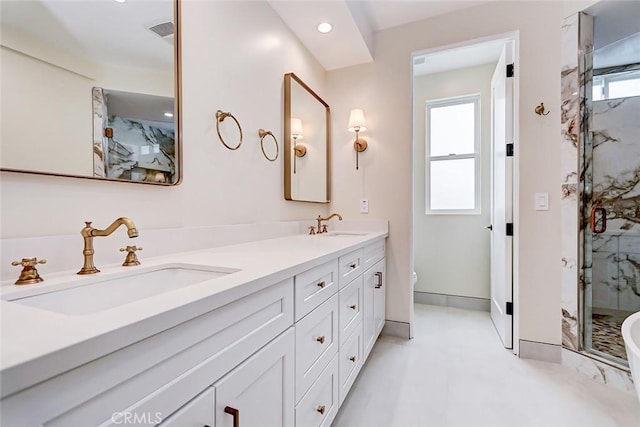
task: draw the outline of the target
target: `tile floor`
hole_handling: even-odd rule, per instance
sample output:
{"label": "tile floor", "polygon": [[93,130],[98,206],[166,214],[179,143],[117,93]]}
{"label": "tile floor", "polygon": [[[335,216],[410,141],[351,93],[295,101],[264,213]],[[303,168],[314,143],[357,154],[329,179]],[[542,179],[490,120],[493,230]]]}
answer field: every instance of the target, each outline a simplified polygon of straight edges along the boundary
{"label": "tile floor", "polygon": [[[621,326],[626,316],[621,316],[603,315],[594,313],[592,316],[592,348],[602,352],[619,358],[626,361],[626,351],[621,331]],[[627,315],[633,314],[629,312]]]}
{"label": "tile floor", "polygon": [[415,305],[415,337],[412,341],[390,336],[381,336],[335,420],[332,427],[500,427],[640,427],[640,404],[636,397],[600,384],[561,365],[518,358],[502,347],[487,313],[427,305]]}

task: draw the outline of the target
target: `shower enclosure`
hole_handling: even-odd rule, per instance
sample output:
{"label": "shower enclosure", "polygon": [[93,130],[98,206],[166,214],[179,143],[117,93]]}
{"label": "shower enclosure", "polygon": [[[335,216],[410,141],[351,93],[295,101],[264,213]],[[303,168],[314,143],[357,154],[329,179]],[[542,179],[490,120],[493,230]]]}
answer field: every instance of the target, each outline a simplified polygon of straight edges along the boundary
{"label": "shower enclosure", "polygon": [[[584,100],[579,151],[580,171],[579,195],[582,238],[581,256],[583,277],[581,334],[583,350],[621,365],[626,365],[627,358],[620,328],[624,319],[633,313],[640,311],[640,23],[640,5],[633,2],[614,2],[614,6],[598,4],[586,12],[593,16],[593,50],[582,53],[583,78],[581,82]],[[635,24],[624,27],[619,16],[635,16]]]}

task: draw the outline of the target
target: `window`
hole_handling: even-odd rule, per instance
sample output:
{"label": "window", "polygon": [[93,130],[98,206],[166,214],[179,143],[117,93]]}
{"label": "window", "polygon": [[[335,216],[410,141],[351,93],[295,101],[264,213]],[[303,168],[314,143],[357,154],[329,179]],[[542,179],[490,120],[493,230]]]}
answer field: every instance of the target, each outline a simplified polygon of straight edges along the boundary
{"label": "window", "polygon": [[594,76],[593,81],[593,99],[594,101],[637,96],[640,96],[640,70],[636,70],[617,73]]}
{"label": "window", "polygon": [[426,210],[426,214],[480,214],[480,95],[471,95],[462,97],[426,101],[426,108]]}

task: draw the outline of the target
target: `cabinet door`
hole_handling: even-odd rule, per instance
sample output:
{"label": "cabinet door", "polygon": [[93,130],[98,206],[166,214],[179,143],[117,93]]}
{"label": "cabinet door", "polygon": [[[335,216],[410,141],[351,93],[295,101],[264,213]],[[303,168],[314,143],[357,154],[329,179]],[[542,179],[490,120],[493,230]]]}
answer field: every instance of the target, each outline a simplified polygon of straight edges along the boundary
{"label": "cabinet door", "polygon": [[244,427],[294,427],[294,332],[291,328],[269,344],[220,380],[214,384],[216,396],[215,415],[215,427],[233,427],[238,425]]}
{"label": "cabinet door", "polygon": [[385,259],[382,259],[372,267],[366,271],[363,276],[364,281],[363,304],[363,330],[364,358],[367,358],[371,349],[385,322],[385,299],[386,287],[385,278]]}
{"label": "cabinet door", "polygon": [[374,341],[380,333],[385,323],[386,288],[386,270],[385,259],[382,259],[372,268],[375,272],[374,276],[376,281],[373,288],[374,292]]}

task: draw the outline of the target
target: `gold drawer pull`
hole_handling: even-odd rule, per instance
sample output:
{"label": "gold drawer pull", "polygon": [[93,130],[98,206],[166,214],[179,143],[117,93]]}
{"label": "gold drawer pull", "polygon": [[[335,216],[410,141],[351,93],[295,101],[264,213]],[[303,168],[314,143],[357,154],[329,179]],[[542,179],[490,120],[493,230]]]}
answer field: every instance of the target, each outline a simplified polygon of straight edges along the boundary
{"label": "gold drawer pull", "polygon": [[320,281],[322,282],[317,283],[317,286],[320,288],[324,288],[326,285],[325,281]]}
{"label": "gold drawer pull", "polygon": [[325,337],[324,336],[320,336],[316,338],[316,341],[320,343],[321,344],[323,344],[325,340]]}
{"label": "gold drawer pull", "polygon": [[355,363],[356,359],[356,356],[352,356],[348,359],[351,361]]}
{"label": "gold drawer pull", "polygon": [[316,407],[316,411],[323,415],[325,411],[325,405],[319,405]]}
{"label": "gold drawer pull", "polygon": [[351,266],[350,267],[353,269],[357,268],[357,264],[353,263],[349,265]]}
{"label": "gold drawer pull", "polygon": [[383,273],[381,272],[377,272],[376,271],[375,276],[378,280],[378,283],[375,284],[375,288],[378,289],[382,287],[383,285]]}
{"label": "gold drawer pull", "polygon": [[353,310],[356,310],[357,306],[355,305],[349,305],[349,308]]}

